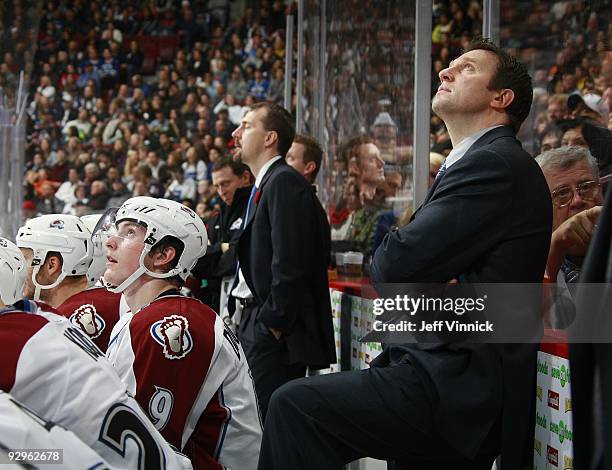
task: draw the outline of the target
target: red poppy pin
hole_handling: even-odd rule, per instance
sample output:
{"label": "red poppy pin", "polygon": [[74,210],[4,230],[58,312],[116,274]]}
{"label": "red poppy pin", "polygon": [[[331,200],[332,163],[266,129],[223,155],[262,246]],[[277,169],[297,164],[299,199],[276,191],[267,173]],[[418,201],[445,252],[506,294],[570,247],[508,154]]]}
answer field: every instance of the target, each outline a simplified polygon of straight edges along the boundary
{"label": "red poppy pin", "polygon": [[256,205],[259,201],[261,194],[260,190],[257,190],[255,194],[254,201]]}

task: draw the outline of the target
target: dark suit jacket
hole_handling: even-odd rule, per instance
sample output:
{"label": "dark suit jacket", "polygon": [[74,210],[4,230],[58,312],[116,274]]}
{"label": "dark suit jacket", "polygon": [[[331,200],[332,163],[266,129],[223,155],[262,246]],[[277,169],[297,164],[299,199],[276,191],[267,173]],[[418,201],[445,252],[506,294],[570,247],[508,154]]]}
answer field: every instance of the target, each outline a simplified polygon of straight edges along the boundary
{"label": "dark suit jacket", "polygon": [[[574,469],[612,469],[612,443],[610,437],[612,430],[612,409],[609,405],[609,398],[612,392],[612,345],[610,341],[612,334],[612,256],[612,191],[608,190],[605,204],[583,265],[575,298],[577,310],[576,321],[570,331],[570,354],[574,439]],[[596,370],[599,376],[599,393],[596,393]],[[593,343],[583,342],[585,338],[593,338]]]}
{"label": "dark suit jacket", "polygon": [[[408,225],[387,235],[374,255],[371,278],[378,283],[445,283],[452,279],[474,283],[538,283],[542,281],[551,236],[552,208],[548,187],[541,171],[534,159],[522,149],[510,127],[495,128],[483,136],[434,183],[421,207]],[[502,466],[507,469],[532,468],[537,344],[477,344],[457,346],[452,344],[413,344],[388,347],[379,360],[391,363],[408,360],[421,371],[435,404],[435,424],[441,435],[467,457],[475,456],[492,427],[501,425]]]}
{"label": "dark suit jacket", "polygon": [[[227,276],[232,276],[236,273],[237,261],[236,247],[242,231],[243,220],[252,186],[237,188],[230,207],[221,201],[221,208],[220,213],[206,223],[209,243],[206,254],[198,260],[192,271],[193,276],[199,279],[206,279],[208,283],[207,287],[200,292],[198,298],[208,304],[216,311],[220,312],[220,289],[222,279]],[[221,247],[222,243],[230,243],[227,251],[223,252]]]}
{"label": "dark suit jacket", "polygon": [[327,272],[330,244],[330,230],[319,202],[311,187],[302,176],[281,159],[269,168],[262,181],[245,227],[238,244],[238,258],[245,279],[258,305],[254,312],[265,325],[279,330],[284,334],[288,363],[302,363],[315,367],[325,367],[335,360],[335,352]]}

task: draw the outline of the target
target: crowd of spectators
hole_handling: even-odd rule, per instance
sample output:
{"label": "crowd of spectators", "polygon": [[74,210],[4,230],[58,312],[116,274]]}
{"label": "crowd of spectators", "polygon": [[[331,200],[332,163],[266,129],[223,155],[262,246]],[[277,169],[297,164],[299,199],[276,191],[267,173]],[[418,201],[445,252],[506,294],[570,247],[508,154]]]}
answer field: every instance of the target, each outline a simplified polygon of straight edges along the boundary
{"label": "crowd of spectators", "polygon": [[[285,42],[284,37],[285,15],[296,11],[296,4],[277,0],[261,0],[256,11],[250,8],[230,15],[230,1],[175,1],[45,2],[37,37],[32,38],[31,1],[19,0],[1,6],[2,62],[0,66],[0,84],[5,91],[16,85],[18,70],[27,69],[34,41],[37,47],[32,67],[27,136],[24,212],[31,213],[61,212],[82,215],[114,206],[133,195],[165,196],[192,206],[204,219],[216,214],[220,200],[211,182],[211,165],[233,152],[232,132],[249,106],[260,100],[283,101]],[[346,8],[351,2],[329,4],[328,50],[326,75],[328,147],[333,166],[323,165],[325,180],[320,195],[330,209],[330,219],[338,237],[363,238],[361,224],[351,228],[352,215],[365,209],[359,173],[344,157],[347,142],[357,134],[370,134],[384,164],[385,180],[369,198],[378,213],[394,216],[383,227],[408,219],[387,201],[410,189],[413,101],[414,5],[398,1],[381,2],[365,1],[358,8]],[[612,60],[610,11],[596,1],[501,2],[500,42],[530,66],[534,81],[534,107],[519,136],[533,156],[564,144],[587,146],[597,160],[602,178],[612,170],[610,121]],[[482,28],[483,14],[481,2],[464,0],[438,0],[433,3],[432,54],[432,95],[437,87],[439,73]],[[431,115],[431,150],[444,156],[451,150],[450,141],[442,121]],[[368,235],[362,251],[370,253],[372,235]],[[380,231],[380,225],[368,218],[367,225]]]}
{"label": "crowd of spectators", "polygon": [[250,105],[260,100],[283,101],[285,41],[284,37],[285,15],[294,5],[287,6],[281,1],[260,1],[257,16],[249,6],[240,14],[230,16],[230,1],[91,1],[45,1],[37,37],[32,38],[23,33],[21,2],[3,6],[2,24],[11,26],[11,50],[5,50],[0,77],[7,90],[16,84],[16,75],[28,58],[27,40],[36,42],[27,115],[26,173],[24,177],[24,210],[34,214],[60,212],[79,215],[100,212],[134,195],[164,196],[191,206],[205,219],[218,210],[220,200],[211,183],[211,165],[233,150],[232,133]]}

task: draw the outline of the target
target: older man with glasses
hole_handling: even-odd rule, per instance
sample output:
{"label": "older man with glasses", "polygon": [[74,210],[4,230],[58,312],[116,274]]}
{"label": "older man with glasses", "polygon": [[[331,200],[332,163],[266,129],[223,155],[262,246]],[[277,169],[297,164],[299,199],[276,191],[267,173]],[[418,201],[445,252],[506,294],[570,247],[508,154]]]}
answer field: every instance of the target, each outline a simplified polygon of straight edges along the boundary
{"label": "older man with glasses", "polygon": [[547,277],[553,281],[571,283],[577,280],[584,256],[588,248],[603,202],[597,161],[586,148],[566,146],[544,152],[536,158],[543,172],[551,192],[553,204],[553,230],[546,271]]}

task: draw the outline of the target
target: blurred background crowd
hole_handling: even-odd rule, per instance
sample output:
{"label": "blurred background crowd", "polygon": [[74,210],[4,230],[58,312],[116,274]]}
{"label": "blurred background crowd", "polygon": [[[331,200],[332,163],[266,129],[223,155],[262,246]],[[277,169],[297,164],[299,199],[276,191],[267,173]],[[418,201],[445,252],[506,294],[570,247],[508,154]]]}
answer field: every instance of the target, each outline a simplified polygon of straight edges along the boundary
{"label": "blurred background crowd", "polygon": [[[52,0],[42,3],[41,22],[34,24],[36,0],[13,0],[0,6],[0,86],[11,101],[21,69],[30,75],[23,207],[25,216],[59,212],[80,215],[101,212],[137,194],[171,198],[188,205],[206,220],[216,215],[222,202],[210,178],[214,163],[234,153],[232,133],[249,106],[262,99],[283,103],[286,15],[297,13],[296,2],[277,0],[108,0],[102,1]],[[342,240],[368,256],[390,226],[406,223],[412,210],[393,204],[402,194],[410,198],[413,98],[414,6],[401,1],[345,0],[334,3],[329,27],[327,85],[328,152],[319,180],[336,242]],[[602,177],[612,172],[612,97],[611,6],[609,0],[501,1],[501,46],[512,50],[533,71],[534,107],[519,136],[527,150],[535,156],[563,144],[587,147],[596,160]],[[438,74],[482,28],[482,1],[437,0],[433,2],[432,59],[432,95],[438,87]],[[447,132],[439,117],[431,115],[431,181],[452,147]]]}

